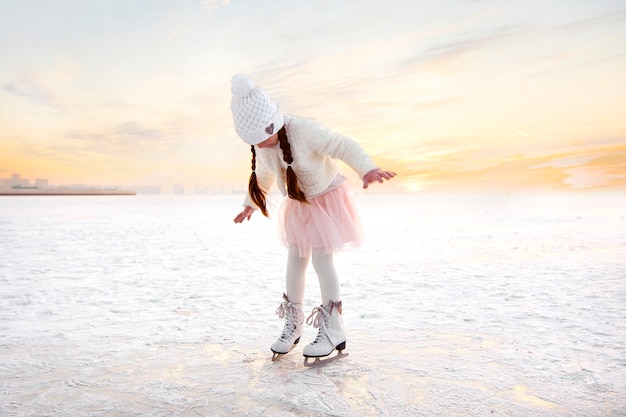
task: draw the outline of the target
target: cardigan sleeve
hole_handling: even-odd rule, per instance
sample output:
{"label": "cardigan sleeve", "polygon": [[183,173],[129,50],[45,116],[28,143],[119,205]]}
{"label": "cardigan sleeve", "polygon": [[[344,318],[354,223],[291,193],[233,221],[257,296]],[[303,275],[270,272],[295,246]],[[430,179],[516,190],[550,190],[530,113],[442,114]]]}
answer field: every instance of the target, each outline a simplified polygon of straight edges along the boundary
{"label": "cardigan sleeve", "polygon": [[327,128],[318,122],[313,120],[307,119],[304,123],[308,124],[307,129],[310,129],[311,133],[308,139],[313,150],[319,154],[326,155],[344,162],[349,166],[362,178],[370,171],[377,168],[377,166],[361,145],[352,139],[342,135]]}

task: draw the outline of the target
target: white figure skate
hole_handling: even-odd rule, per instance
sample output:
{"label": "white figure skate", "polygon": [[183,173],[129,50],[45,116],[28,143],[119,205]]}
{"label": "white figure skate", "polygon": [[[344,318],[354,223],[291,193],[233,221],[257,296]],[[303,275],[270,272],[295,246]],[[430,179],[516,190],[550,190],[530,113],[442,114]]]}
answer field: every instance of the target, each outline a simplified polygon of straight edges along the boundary
{"label": "white figure skate", "polygon": [[271,349],[274,354],[272,359],[274,360],[290,351],[299,342],[303,329],[304,315],[302,305],[293,303],[289,301],[287,295],[283,294],[284,301],[280,304],[276,311],[279,317],[285,319],[285,323],[283,331],[280,337],[272,344]]}
{"label": "white figure skate", "polygon": [[[304,363],[307,366],[333,361],[347,355],[342,352],[346,346],[346,336],[341,315],[342,309],[342,301],[336,302],[332,301],[326,306],[322,305],[313,309],[312,313],[307,319],[307,324],[311,324],[315,327],[319,329],[316,339],[304,348],[303,353],[305,359]],[[338,354],[332,358],[321,360],[318,358],[323,358],[328,356],[337,349]],[[309,362],[309,358],[315,358],[314,362]]]}

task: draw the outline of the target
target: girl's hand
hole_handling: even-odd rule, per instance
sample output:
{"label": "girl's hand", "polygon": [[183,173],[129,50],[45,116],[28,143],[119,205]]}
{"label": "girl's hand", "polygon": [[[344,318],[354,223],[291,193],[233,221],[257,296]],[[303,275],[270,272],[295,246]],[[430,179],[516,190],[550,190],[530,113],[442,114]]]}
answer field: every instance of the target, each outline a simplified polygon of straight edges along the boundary
{"label": "girl's hand", "polygon": [[363,188],[366,189],[368,188],[369,184],[376,181],[380,183],[383,183],[385,179],[388,180],[392,178],[396,175],[394,172],[386,171],[376,168],[366,174],[363,178]]}
{"label": "girl's hand", "polygon": [[245,206],[243,211],[236,216],[234,220],[235,223],[242,223],[245,219],[250,220],[250,218],[255,209],[249,206]]}

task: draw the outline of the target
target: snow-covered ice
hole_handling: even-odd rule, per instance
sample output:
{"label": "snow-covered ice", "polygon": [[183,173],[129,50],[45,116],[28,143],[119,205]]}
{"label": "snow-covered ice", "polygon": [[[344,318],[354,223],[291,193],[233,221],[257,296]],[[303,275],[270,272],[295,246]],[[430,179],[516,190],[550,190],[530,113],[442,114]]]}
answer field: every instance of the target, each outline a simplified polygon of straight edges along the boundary
{"label": "snow-covered ice", "polygon": [[[335,255],[342,287],[349,356],[323,366],[303,367],[302,348],[316,333],[308,327],[298,348],[274,362],[269,348],[283,326],[274,313],[283,292],[286,251],[279,245],[274,222],[255,215],[251,222],[236,226],[232,220],[241,207],[241,196],[31,197],[2,197],[0,206],[0,416],[586,416],[626,416],[626,194],[385,195],[369,193],[356,195],[368,242],[360,249]],[[309,267],[305,304],[308,311],[320,302],[315,273]]]}

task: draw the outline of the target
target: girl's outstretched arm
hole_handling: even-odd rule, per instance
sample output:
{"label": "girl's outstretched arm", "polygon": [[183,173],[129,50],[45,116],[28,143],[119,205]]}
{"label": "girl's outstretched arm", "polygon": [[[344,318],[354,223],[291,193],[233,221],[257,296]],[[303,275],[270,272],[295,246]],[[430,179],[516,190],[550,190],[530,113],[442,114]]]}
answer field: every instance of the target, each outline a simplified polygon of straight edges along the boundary
{"label": "girl's outstretched arm", "polygon": [[366,189],[368,188],[369,184],[376,181],[380,183],[383,183],[385,179],[388,180],[392,178],[396,175],[394,172],[381,170],[383,169],[376,168],[376,169],[369,171],[363,178],[363,188]]}
{"label": "girl's outstretched arm", "polygon": [[249,220],[255,209],[249,206],[245,206],[243,211],[237,215],[235,219],[234,220],[235,223],[242,223],[245,219]]}

